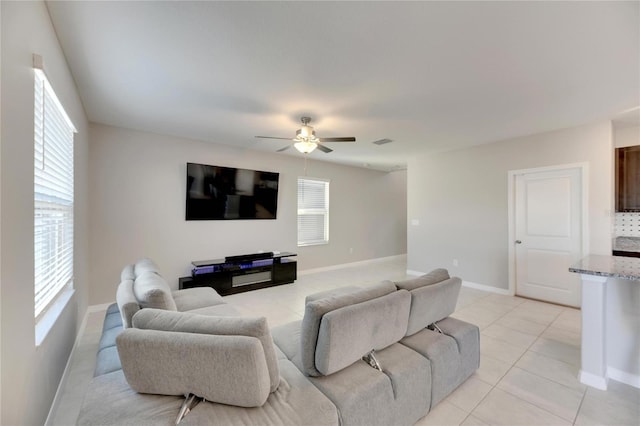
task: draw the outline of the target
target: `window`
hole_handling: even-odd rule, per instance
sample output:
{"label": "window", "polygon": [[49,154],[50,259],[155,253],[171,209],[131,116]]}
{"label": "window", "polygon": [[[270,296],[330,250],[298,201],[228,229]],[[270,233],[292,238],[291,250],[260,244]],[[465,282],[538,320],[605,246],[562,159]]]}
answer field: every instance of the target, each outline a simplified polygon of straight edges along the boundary
{"label": "window", "polygon": [[298,178],[298,246],[315,245],[328,243],[329,237],[328,224],[329,226],[329,182],[324,180],[302,178]]}
{"label": "window", "polygon": [[35,316],[38,320],[64,289],[72,287],[74,251],[73,247],[74,175],[74,164],[73,141],[75,129],[60,103],[42,70],[35,68],[34,135],[34,208]]}

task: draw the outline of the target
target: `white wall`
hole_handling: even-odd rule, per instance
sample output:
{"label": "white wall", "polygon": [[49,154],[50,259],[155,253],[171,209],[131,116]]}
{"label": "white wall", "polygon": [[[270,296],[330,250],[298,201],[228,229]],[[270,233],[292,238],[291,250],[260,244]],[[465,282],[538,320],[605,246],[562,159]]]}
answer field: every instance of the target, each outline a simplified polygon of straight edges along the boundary
{"label": "white wall", "polygon": [[[44,2],[0,2],[2,42],[1,56],[2,66],[0,173],[1,217],[0,260],[2,365],[1,376],[1,425],[43,425],[46,418],[79,328],[79,319],[87,308],[87,264],[88,258],[87,205],[88,123],[74,83],[50,21]],[[45,71],[63,105],[79,132],[75,138],[75,171],[76,175],[75,204],[75,293],[42,344],[36,349],[34,311],[33,142],[34,77],[32,62],[32,53],[40,54],[44,60]]]}
{"label": "white wall", "polygon": [[[330,244],[297,248],[297,178],[304,175],[304,159],[285,155],[238,149],[222,145],[92,124],[90,140],[90,202],[91,232],[90,236],[91,304],[113,302],[122,267],[142,257],[150,257],[158,263],[171,286],[177,288],[177,278],[190,274],[190,262],[258,251],[292,251],[298,253],[298,270],[308,269],[406,253],[406,172],[387,173],[309,160],[307,171],[309,177],[330,179]],[[277,220],[192,221],[185,221],[186,162],[280,172]]]}
{"label": "white wall", "polygon": [[614,143],[616,148],[640,145],[640,126],[627,126],[623,127],[614,127]]}
{"label": "white wall", "polygon": [[[588,220],[590,252],[596,254],[611,254],[613,153],[612,132],[610,122],[540,134],[454,151],[416,156],[409,162],[408,185],[408,220],[419,219],[419,226],[408,226],[408,269],[423,272],[443,266],[464,280],[501,289],[508,289],[508,171],[513,170],[582,162],[589,162],[588,195],[589,205]],[[459,259],[459,268],[452,265],[453,259]]]}

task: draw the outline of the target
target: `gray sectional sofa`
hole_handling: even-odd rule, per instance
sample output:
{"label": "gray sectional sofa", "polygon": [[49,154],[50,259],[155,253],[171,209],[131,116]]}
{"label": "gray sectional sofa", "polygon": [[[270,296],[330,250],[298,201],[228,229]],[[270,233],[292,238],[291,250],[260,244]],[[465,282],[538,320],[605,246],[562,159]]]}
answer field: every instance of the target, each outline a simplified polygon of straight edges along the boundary
{"label": "gray sectional sofa", "polygon": [[421,277],[399,282],[384,281],[368,288],[347,287],[308,296],[303,320],[270,329],[265,318],[243,317],[210,287],[172,291],[152,261],[145,259],[124,268],[116,296],[117,302],[107,309],[94,378],[88,388],[78,420],[80,425],[129,424],[175,424],[187,393],[205,399],[191,408],[179,424],[298,425],[412,425],[469,377],[479,366],[479,331],[477,326],[449,317],[454,310],[461,284],[460,278],[451,278],[446,270],[439,269]]}

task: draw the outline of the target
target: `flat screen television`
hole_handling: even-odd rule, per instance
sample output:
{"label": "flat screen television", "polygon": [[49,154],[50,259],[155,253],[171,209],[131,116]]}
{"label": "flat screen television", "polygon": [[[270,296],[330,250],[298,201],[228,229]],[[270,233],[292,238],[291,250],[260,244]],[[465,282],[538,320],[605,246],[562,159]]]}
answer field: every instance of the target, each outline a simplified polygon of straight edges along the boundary
{"label": "flat screen television", "polygon": [[187,163],[186,192],[186,220],[223,220],[246,219],[276,219],[278,194],[279,173],[208,165],[191,163]]}

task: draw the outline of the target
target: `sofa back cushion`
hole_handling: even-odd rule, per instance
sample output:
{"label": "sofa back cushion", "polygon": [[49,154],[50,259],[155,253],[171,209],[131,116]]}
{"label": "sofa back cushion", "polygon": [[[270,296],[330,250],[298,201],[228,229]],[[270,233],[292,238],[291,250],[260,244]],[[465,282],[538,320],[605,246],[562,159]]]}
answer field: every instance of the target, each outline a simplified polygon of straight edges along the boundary
{"label": "sofa back cushion", "polygon": [[134,264],[129,264],[124,267],[121,273],[121,283],[122,281],[131,280],[135,280]]}
{"label": "sofa back cushion", "polygon": [[353,286],[346,286],[338,288],[315,293],[306,296],[305,301],[305,306],[309,303],[317,300],[324,299],[330,297],[340,296],[349,294],[363,290],[361,287]]}
{"label": "sofa back cushion", "polygon": [[135,296],[142,308],[151,308],[176,311],[177,309],[170,287],[167,283],[161,276],[154,272],[148,270],[136,275],[136,278],[133,284],[133,288]]}
{"label": "sofa back cushion", "polygon": [[317,370],[324,375],[328,375],[347,367],[360,359],[371,350],[381,350],[399,341],[405,336],[409,314],[411,296],[406,290],[400,290],[388,295],[331,311],[323,316],[320,327],[315,356],[315,362]]}
{"label": "sofa back cushion", "polygon": [[121,282],[117,289],[116,298],[117,303],[122,319],[123,328],[130,328],[132,325],[132,319],[134,314],[140,310],[140,307],[133,291],[133,280],[129,279]]}
{"label": "sofa back cushion", "polygon": [[303,373],[310,376],[319,376],[332,374],[352,364],[373,349],[382,349],[400,340],[406,333],[411,297],[407,291],[396,291],[395,285],[388,280],[371,287],[343,294],[336,294],[322,299],[312,300],[306,304],[304,316],[301,327],[301,360]]}
{"label": "sofa back cushion", "polygon": [[152,272],[157,274],[161,276],[160,270],[157,264],[152,260],[148,258],[144,258],[137,261],[134,265],[134,272],[136,276],[138,276],[146,272]]}
{"label": "sofa back cushion", "polygon": [[406,289],[410,290],[411,296],[411,307],[406,336],[413,335],[433,323],[441,320],[449,316],[454,312],[461,287],[461,279],[456,277],[450,278],[448,272],[443,269],[438,269],[427,274],[416,278],[395,283],[399,289]]}
{"label": "sofa back cushion", "polygon": [[209,401],[230,405],[245,407],[259,407],[265,403],[270,393],[270,381],[262,344],[258,338],[238,335],[216,335],[180,332],[149,330],[130,328],[119,334],[116,340],[117,348],[122,364],[123,371],[129,385],[138,392],[165,395],[184,395],[192,393]]}
{"label": "sofa back cushion", "polygon": [[257,338],[261,344],[266,364],[270,383],[269,388],[272,393],[278,388],[280,381],[280,373],[273,341],[266,317],[217,317],[180,312],[172,312],[153,309],[144,309],[134,315],[133,326],[140,329],[148,329],[164,331],[231,336],[246,336]]}
{"label": "sofa back cushion", "polygon": [[430,272],[421,276],[401,281],[398,281],[395,283],[398,289],[405,289],[409,291],[422,287],[434,284],[441,282],[450,278],[450,276],[447,270],[443,268],[439,268],[433,270]]}

